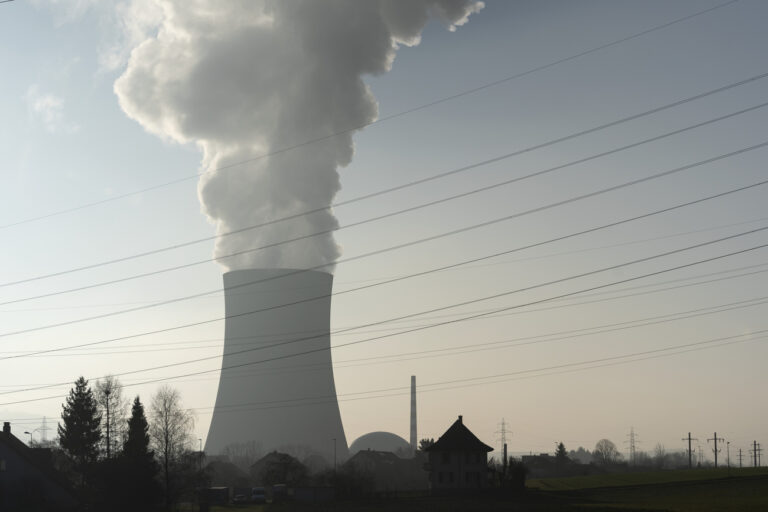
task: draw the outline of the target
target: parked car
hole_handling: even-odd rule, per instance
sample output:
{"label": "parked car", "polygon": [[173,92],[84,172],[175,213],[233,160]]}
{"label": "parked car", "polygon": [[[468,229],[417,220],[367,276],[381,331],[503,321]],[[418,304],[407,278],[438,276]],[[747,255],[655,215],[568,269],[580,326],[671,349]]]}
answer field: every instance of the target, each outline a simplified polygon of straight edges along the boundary
{"label": "parked car", "polygon": [[266,495],[264,487],[253,487],[251,491],[251,502],[261,504],[266,503]]}
{"label": "parked car", "polygon": [[235,504],[239,504],[248,503],[248,498],[247,496],[242,494],[238,494],[233,497],[232,502]]}

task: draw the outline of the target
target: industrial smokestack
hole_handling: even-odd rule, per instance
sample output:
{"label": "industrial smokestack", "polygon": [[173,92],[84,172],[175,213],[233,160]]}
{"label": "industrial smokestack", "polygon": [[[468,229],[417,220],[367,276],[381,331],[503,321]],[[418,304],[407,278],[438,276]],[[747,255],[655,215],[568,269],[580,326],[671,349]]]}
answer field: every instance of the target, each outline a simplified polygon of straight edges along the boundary
{"label": "industrial smokestack", "polygon": [[410,443],[412,451],[415,453],[418,447],[417,434],[417,421],[416,398],[416,376],[411,376],[411,404],[410,427]]}
{"label": "industrial smokestack", "polygon": [[[216,403],[206,443],[206,453],[218,454],[229,444],[255,442],[265,451],[295,448],[309,449],[332,461],[335,455],[342,460],[348,456],[348,448],[340,416],[333,375],[329,333],[332,275],[323,272],[280,269],[253,269],[232,271],[224,274],[226,316],[224,353]],[[260,364],[255,362],[317,349],[321,350],[287,359]],[[267,345],[278,345],[270,348],[237,354],[241,351]]]}

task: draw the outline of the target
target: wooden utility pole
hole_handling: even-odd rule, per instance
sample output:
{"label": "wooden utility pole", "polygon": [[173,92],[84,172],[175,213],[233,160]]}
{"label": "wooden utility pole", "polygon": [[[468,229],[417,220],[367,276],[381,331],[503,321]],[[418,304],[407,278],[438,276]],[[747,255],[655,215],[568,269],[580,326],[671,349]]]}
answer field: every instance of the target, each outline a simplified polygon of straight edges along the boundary
{"label": "wooden utility pole", "polygon": [[681,440],[686,441],[688,441],[688,449],[689,469],[693,468],[692,467],[692,448],[691,444],[693,440],[699,441],[695,438],[691,438],[691,434],[689,431],[687,439],[686,437]]}
{"label": "wooden utility pole", "polygon": [[720,441],[724,441],[723,437],[722,439],[717,437],[717,433],[715,432],[713,438],[707,439],[708,443],[710,441],[714,441],[714,448],[713,450],[714,454],[714,458],[715,468],[719,467],[718,466],[718,452],[722,450],[718,450],[717,446],[718,440]]}

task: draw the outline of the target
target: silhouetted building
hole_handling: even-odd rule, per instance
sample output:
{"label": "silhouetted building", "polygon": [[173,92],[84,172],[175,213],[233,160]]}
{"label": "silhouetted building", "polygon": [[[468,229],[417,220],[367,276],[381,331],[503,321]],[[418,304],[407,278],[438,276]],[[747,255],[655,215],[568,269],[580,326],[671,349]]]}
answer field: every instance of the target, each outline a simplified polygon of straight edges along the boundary
{"label": "silhouetted building", "polygon": [[354,474],[368,477],[373,485],[373,491],[389,491],[424,490],[428,488],[429,482],[424,467],[425,460],[424,456],[410,457],[408,451],[404,452],[408,458],[402,458],[391,452],[371,450],[359,450],[343,465]]}
{"label": "silhouetted building", "polygon": [[362,435],[350,444],[349,451],[350,455],[354,455],[358,452],[366,450],[371,450],[381,452],[390,452],[404,458],[411,455],[411,451],[409,443],[401,437],[395,434],[388,432],[379,431]]}
{"label": "silhouetted building", "polygon": [[463,423],[463,418],[460,414],[457,419],[445,433],[431,446],[426,449],[429,460],[428,465],[430,485],[433,491],[469,490],[483,488],[488,486],[488,463],[487,454],[494,449],[480,441]]}
{"label": "silhouetted building", "polygon": [[51,450],[30,448],[12,434],[10,423],[5,422],[0,437],[0,510],[4,512],[36,510],[67,511],[77,509],[78,501],[67,481],[51,465]]}

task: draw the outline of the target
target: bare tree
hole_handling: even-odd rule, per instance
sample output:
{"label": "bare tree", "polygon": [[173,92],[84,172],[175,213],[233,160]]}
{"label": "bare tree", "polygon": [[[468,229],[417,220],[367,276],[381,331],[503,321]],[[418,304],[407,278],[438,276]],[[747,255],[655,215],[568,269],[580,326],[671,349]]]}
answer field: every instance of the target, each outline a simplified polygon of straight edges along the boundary
{"label": "bare tree", "polygon": [[663,444],[657,443],[655,447],[654,454],[654,463],[657,468],[660,469],[664,468],[667,458],[667,453],[665,448]]}
{"label": "bare tree", "polygon": [[595,461],[601,464],[612,464],[618,462],[621,457],[621,455],[613,442],[607,439],[600,439],[595,446],[593,453],[593,457]]}
{"label": "bare tree", "polygon": [[174,467],[180,464],[185,453],[192,445],[192,431],[194,424],[194,419],[191,413],[183,408],[180,393],[175,389],[167,385],[163,385],[152,398],[150,414],[150,427],[149,431],[153,447],[162,467],[165,492],[166,506],[170,506],[173,487],[172,480],[172,474]]}
{"label": "bare tree", "polygon": [[126,424],[126,415],[128,404],[122,393],[122,385],[116,377],[109,375],[96,382],[94,393],[101,419],[103,453],[109,458],[117,452],[116,447],[120,446],[125,433]]}

